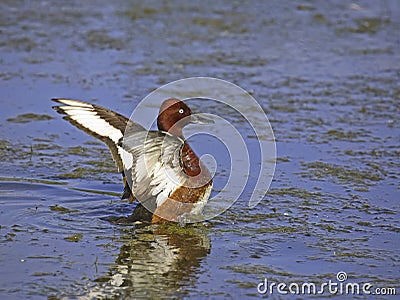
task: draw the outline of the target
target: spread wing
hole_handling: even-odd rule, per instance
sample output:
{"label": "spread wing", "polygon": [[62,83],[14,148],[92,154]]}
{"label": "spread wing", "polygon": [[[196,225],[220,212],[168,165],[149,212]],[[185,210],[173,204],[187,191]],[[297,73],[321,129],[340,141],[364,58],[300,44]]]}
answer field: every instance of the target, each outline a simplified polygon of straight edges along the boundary
{"label": "spread wing", "polygon": [[152,131],[147,132],[137,132],[126,135],[120,145],[132,155],[132,190],[136,198],[143,202],[149,199],[155,199],[157,207],[161,205],[171,194],[176,188],[184,184],[187,176],[183,171],[181,159],[181,153],[184,142],[181,138],[172,135],[166,132]]}
{"label": "spread wing", "polygon": [[120,146],[118,144],[124,133],[127,126],[129,126],[131,131],[146,131],[143,127],[138,124],[132,122],[124,116],[105,108],[82,101],[69,99],[56,98],[52,100],[63,105],[53,107],[57,112],[66,115],[64,119],[80,129],[104,142],[109,148],[113,158],[120,172],[130,169],[132,165],[131,156]]}

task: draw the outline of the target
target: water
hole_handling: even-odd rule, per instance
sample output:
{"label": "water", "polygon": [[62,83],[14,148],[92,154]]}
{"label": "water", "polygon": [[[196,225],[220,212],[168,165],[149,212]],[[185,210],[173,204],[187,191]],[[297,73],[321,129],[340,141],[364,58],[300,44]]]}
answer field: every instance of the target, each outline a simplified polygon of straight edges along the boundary
{"label": "water", "polygon": [[[371,283],[374,288],[395,287],[399,295],[399,230],[400,56],[400,9],[397,1],[323,2],[302,1],[244,2],[215,1],[211,3],[191,4],[184,1],[136,3],[122,0],[113,2],[47,1],[0,1],[1,50],[0,91],[0,177],[0,294],[2,299],[121,298],[143,297],[180,298],[258,298],[257,284],[266,278],[271,282],[337,282],[336,275],[340,270],[348,274],[347,282]],[[275,133],[278,155],[276,172],[269,192],[254,210],[245,206],[252,190],[245,190],[241,198],[230,210],[207,223],[183,228],[177,226],[155,227],[116,226],[109,223],[106,217],[128,215],[132,207],[118,198],[122,187],[107,148],[60,118],[51,108],[50,97],[68,97],[91,101],[129,115],[134,106],[153,89],[171,81],[192,76],[211,76],[230,81],[251,92],[267,113]],[[236,118],[228,111],[220,111],[219,115],[229,120]],[[216,183],[227,181],[227,173],[220,172]],[[213,110],[196,102],[194,109],[202,111]],[[275,288],[273,297],[280,297]]]}

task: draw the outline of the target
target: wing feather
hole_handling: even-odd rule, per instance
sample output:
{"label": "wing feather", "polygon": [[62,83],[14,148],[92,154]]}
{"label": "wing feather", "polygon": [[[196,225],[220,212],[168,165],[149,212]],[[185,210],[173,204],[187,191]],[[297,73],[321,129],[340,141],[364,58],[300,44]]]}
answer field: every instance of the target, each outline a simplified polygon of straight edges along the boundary
{"label": "wing feather", "polygon": [[131,122],[128,118],[110,110],[100,106],[77,100],[58,98],[52,99],[52,100],[62,105],[52,107],[59,113],[66,115],[64,118],[65,119],[75,126],[89,134],[103,141],[109,148],[119,171],[121,172],[130,169],[132,165],[132,159],[131,155],[128,155],[124,149],[117,144],[123,136],[128,125],[131,131],[146,131],[143,127],[138,124]]}
{"label": "wing feather", "polygon": [[132,167],[132,189],[136,198],[141,201],[145,201],[151,198],[155,198],[157,206],[160,206],[171,194],[174,191],[185,182],[187,176],[183,171],[182,165],[180,162],[180,155],[184,142],[181,138],[172,135],[166,132],[151,131],[149,132],[137,132],[124,137],[121,146],[132,155],[133,166]]}

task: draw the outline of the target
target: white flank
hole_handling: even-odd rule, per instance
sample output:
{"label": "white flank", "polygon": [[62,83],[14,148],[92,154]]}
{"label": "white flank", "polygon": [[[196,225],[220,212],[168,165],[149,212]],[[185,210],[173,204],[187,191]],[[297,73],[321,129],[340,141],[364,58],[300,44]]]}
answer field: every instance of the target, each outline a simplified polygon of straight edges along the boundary
{"label": "white flank", "polygon": [[209,198],[211,193],[212,188],[212,184],[210,185],[209,185],[203,195],[199,200],[194,206],[191,211],[191,214],[196,215],[198,215],[202,213],[204,207],[208,201]]}

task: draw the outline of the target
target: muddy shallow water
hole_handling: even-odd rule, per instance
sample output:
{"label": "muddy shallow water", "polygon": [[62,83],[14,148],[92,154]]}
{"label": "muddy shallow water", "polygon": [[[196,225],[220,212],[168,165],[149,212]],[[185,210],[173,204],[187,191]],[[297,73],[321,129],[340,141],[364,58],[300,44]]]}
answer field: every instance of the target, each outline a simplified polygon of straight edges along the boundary
{"label": "muddy shallow water", "polygon": [[[373,293],[377,288],[394,288],[400,294],[400,203],[400,129],[400,8],[397,1],[324,2],[303,1],[243,2],[215,1],[198,5],[183,1],[145,2],[122,1],[92,1],[0,1],[0,158],[0,295],[2,299],[51,299],[74,298],[91,299],[149,297],[172,298],[261,298],[256,286],[262,281],[292,283],[337,281],[337,272],[347,272],[347,282],[371,283]],[[110,224],[106,217],[128,215],[133,206],[118,199],[123,187],[106,147],[71,126],[52,110],[51,97],[70,97],[94,102],[128,115],[140,100],[162,84],[191,76],[210,76],[233,82],[251,93],[267,113],[275,134],[277,149],[276,171],[270,190],[255,209],[246,207],[252,190],[247,188],[232,209],[208,222],[187,227],[171,226],[119,226]],[[215,113],[235,123],[236,115],[194,101],[193,110]],[[223,163],[216,180],[216,190],[228,177]],[[246,139],[252,144],[254,136],[250,131]],[[275,288],[272,296],[281,297]],[[330,296],[326,292],[316,297]],[[204,150],[199,142],[198,151]]]}

